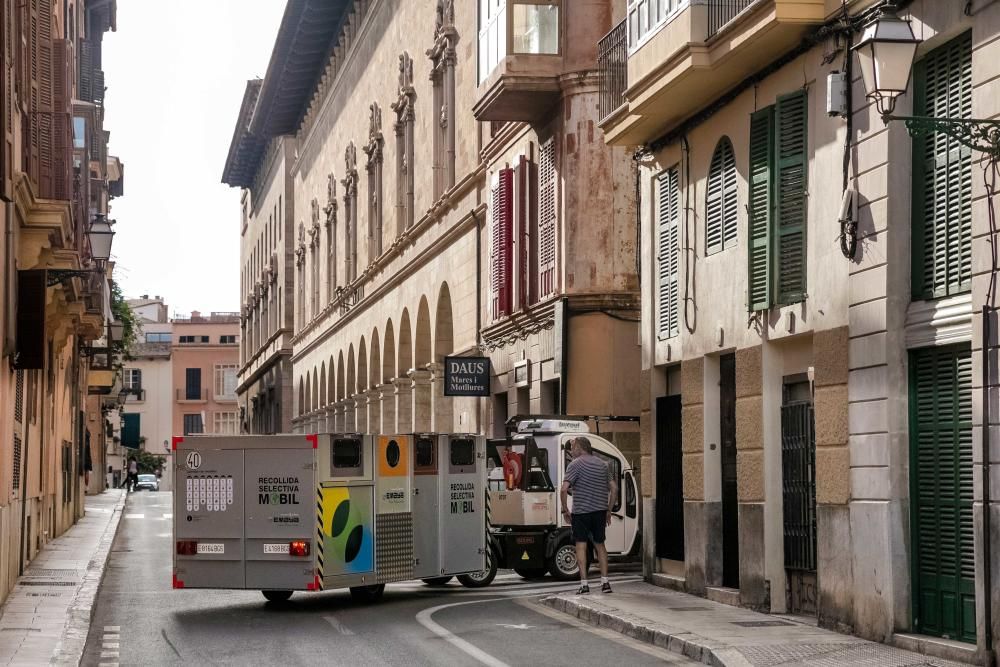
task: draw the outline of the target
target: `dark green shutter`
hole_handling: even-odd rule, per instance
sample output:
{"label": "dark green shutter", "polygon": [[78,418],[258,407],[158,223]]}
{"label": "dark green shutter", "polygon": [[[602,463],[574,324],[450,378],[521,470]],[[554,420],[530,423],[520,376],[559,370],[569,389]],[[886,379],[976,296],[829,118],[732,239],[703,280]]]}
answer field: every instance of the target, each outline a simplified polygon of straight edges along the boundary
{"label": "dark green shutter", "polygon": [[[914,299],[933,299],[970,291],[972,272],[971,229],[972,168],[971,150],[940,131],[913,138],[912,275]],[[971,33],[966,33],[931,52],[914,66],[915,115],[945,118],[970,118],[972,111]]]}
{"label": "dark green shutter", "polygon": [[778,98],[775,115],[776,135],[776,186],[775,190],[776,210],[776,238],[775,243],[777,283],[777,302],[782,305],[800,302],[806,297],[806,241],[808,156],[807,151],[807,95],[805,90]]}
{"label": "dark green shutter", "polygon": [[918,632],[970,642],[976,642],[974,525],[973,517],[972,376],[972,360],[968,344],[916,350],[910,353],[911,477],[912,563],[914,603],[914,624]]}
{"label": "dark green shutter", "polygon": [[727,137],[723,137],[716,147],[710,166],[706,194],[706,254],[715,253],[733,245],[737,236],[736,231],[738,215],[737,200],[737,178],[734,153],[731,143]]}
{"label": "dark green shutter", "polygon": [[750,133],[750,161],[748,247],[748,305],[750,311],[766,310],[771,305],[771,257],[770,248],[773,195],[773,175],[772,170],[774,145],[773,138],[774,108],[768,107],[752,114]]}
{"label": "dark green shutter", "polygon": [[658,229],[657,258],[658,289],[657,308],[657,334],[660,339],[670,338],[679,335],[679,201],[678,170],[674,168],[660,175],[657,181],[657,193],[656,198]]}
{"label": "dark green shutter", "polygon": [[122,430],[122,446],[130,448],[139,448],[140,444],[139,440],[140,436],[140,414],[136,413],[127,413],[122,415],[124,423]]}

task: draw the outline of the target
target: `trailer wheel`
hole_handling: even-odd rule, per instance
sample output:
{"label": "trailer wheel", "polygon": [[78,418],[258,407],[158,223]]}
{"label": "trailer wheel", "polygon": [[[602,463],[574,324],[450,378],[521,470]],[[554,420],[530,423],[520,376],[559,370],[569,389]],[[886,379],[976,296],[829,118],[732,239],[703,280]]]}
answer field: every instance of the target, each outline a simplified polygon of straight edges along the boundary
{"label": "trailer wheel", "polygon": [[490,557],[487,568],[481,571],[457,576],[458,581],[464,586],[470,588],[480,588],[488,586],[494,579],[497,573],[497,566],[495,558]]}
{"label": "trailer wheel", "polygon": [[292,591],[288,590],[263,590],[262,593],[266,600],[273,603],[282,603],[288,601],[292,595]]}
{"label": "trailer wheel", "polygon": [[442,586],[448,583],[453,578],[450,574],[449,576],[444,576],[428,578],[422,579],[423,583],[429,586],[436,587]]}
{"label": "trailer wheel", "polygon": [[558,546],[549,561],[549,571],[555,579],[563,581],[574,580],[579,577],[579,566],[576,555],[575,544],[571,541],[566,541]]}
{"label": "trailer wheel", "polygon": [[378,584],[378,585],[350,587],[349,591],[353,600],[366,603],[374,602],[380,599],[384,592],[385,584]]}
{"label": "trailer wheel", "polygon": [[542,568],[514,568],[515,573],[524,579],[529,580],[537,580],[543,578],[547,571],[543,566]]}

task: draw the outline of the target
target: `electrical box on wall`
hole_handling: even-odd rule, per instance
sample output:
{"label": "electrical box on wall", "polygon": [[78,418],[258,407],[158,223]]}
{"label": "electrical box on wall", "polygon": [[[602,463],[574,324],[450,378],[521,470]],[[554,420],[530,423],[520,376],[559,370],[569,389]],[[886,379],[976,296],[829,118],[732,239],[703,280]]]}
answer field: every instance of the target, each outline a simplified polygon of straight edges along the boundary
{"label": "electrical box on wall", "polygon": [[828,72],[827,81],[827,114],[832,117],[837,116],[846,117],[848,112],[847,105],[847,80],[846,73],[838,71]]}

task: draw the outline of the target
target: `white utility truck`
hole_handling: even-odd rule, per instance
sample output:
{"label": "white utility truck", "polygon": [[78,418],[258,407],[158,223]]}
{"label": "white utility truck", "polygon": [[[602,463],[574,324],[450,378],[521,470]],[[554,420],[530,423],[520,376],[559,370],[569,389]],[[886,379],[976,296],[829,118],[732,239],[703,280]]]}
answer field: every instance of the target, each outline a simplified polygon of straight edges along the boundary
{"label": "white utility truck", "polygon": [[436,584],[455,576],[468,585],[481,585],[481,573],[487,562],[484,523],[485,479],[485,441],[481,436],[448,434],[410,435],[313,434],[298,435],[174,437],[175,466],[173,588],[260,589],[269,601],[285,601],[295,592],[348,587],[355,598],[378,599],[387,583],[417,578]]}
{"label": "white utility truck", "polygon": [[[587,421],[638,421],[632,417],[588,417],[531,416],[512,418],[508,423],[507,439],[487,441],[489,528],[492,553],[488,568],[512,568],[524,578],[539,578],[547,572],[559,580],[575,579],[579,572],[570,526],[562,515],[559,490],[570,458],[570,439],[586,434],[593,447],[593,453],[608,464],[618,484],[618,494],[612,506],[612,520],[607,529],[606,544],[609,554],[614,557],[634,556],[639,540],[638,488],[631,465],[619,449],[598,433],[591,433]],[[487,571],[474,578],[474,582],[493,578]]]}

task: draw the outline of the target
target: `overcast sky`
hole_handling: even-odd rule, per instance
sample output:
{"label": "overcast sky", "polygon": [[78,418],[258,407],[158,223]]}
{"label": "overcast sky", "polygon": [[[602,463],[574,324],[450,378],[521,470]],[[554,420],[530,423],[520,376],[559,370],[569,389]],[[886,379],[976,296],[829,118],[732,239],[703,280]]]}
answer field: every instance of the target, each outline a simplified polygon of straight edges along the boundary
{"label": "overcast sky", "polygon": [[173,313],[239,311],[239,190],[219,182],[247,79],[264,76],[286,0],[172,0],[167,4],[144,0],[118,0],[117,31],[105,34],[103,56],[107,90],[105,128],[111,131],[109,151],[125,163],[125,196],[113,202],[111,217],[117,220],[113,251],[115,274],[127,297],[162,295]]}

